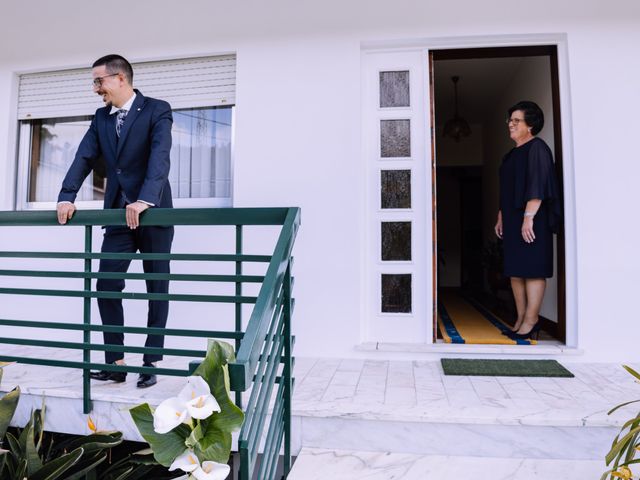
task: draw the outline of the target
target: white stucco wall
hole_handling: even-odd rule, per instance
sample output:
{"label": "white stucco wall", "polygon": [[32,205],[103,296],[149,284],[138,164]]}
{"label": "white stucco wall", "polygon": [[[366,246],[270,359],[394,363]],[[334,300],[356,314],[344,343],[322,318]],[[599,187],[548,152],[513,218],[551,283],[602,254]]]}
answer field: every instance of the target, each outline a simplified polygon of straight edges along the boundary
{"label": "white stucco wall", "polygon": [[[299,355],[332,356],[363,355],[353,349],[360,341],[360,323],[363,319],[363,254],[365,197],[361,154],[361,45],[429,45],[432,40],[458,42],[460,37],[559,33],[566,36],[561,93],[570,108],[563,111],[563,132],[569,147],[564,153],[569,182],[567,249],[576,253],[567,266],[573,294],[568,321],[572,340],[590,361],[637,361],[635,296],[640,289],[637,239],[640,229],[635,219],[635,193],[640,170],[634,144],[634,117],[640,106],[640,60],[635,49],[640,42],[640,5],[634,1],[540,1],[525,10],[503,0],[457,4],[426,1],[299,2],[295,0],[231,2],[199,0],[177,4],[168,0],[140,0],[121,7],[78,0],[4,2],[0,23],[0,165],[0,210],[13,208],[15,153],[15,72],[87,65],[104,53],[119,52],[133,61],[232,52],[237,54],[237,114],[234,168],[234,206],[302,206],[303,225],[296,247],[296,350]],[[223,241],[202,236],[196,241],[185,236],[176,239],[176,250],[201,249]],[[24,240],[26,233],[13,231],[0,237],[0,248]],[[12,300],[3,299],[2,315],[25,311]],[[50,309],[33,303],[28,306],[42,316]],[[56,232],[62,245],[69,232]]]}

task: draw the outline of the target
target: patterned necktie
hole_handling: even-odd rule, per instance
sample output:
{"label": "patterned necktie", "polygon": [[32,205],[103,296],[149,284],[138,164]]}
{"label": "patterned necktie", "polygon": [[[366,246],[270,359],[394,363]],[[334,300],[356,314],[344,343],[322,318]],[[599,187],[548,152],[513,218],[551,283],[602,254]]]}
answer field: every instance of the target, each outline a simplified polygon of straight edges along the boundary
{"label": "patterned necktie", "polygon": [[121,133],[121,129],[128,112],[127,110],[121,109],[117,111],[116,124],[116,133],[119,139]]}

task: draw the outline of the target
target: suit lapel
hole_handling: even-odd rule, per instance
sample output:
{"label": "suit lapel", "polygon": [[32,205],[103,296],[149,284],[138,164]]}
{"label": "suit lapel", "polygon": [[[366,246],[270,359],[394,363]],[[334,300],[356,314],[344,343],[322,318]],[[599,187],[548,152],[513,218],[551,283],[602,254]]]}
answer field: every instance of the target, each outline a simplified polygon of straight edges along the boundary
{"label": "suit lapel", "polygon": [[108,155],[115,160],[116,156],[117,144],[117,136],[115,128],[116,115],[110,115],[106,109],[106,118],[103,124],[104,126],[104,135],[107,140],[107,144],[109,149]]}
{"label": "suit lapel", "polygon": [[[144,96],[140,92],[136,90],[136,97],[129,112],[128,112],[121,130],[120,136],[117,142],[117,150],[116,157],[119,156],[126,141],[128,135],[133,125],[139,116],[146,102]],[[115,131],[115,119],[114,121],[114,133]]]}

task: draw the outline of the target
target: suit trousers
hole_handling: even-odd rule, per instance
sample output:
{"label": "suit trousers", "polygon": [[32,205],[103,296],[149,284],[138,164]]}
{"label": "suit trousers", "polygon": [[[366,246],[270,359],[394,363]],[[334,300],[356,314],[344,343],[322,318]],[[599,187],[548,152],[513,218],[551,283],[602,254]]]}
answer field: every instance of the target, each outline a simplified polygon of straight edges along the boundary
{"label": "suit trousers", "polygon": [[[106,226],[101,252],[106,253],[134,253],[138,251],[142,253],[170,253],[174,232],[174,227],[159,227],[155,226],[139,227],[133,230],[125,226]],[[124,326],[124,317],[122,299],[98,298],[98,305],[103,325]],[[169,305],[169,301],[148,300],[148,310],[147,327],[160,328],[165,328],[167,322]],[[132,260],[122,260],[100,259],[99,272],[126,272]],[[125,279],[98,279],[97,284],[97,290],[104,292],[122,292],[125,287]],[[143,260],[143,269],[145,273],[170,273],[169,260]],[[168,293],[169,280],[146,280],[147,293]],[[124,333],[104,332],[104,343],[108,345],[124,345]],[[162,348],[164,344],[164,335],[148,335],[144,346]],[[106,351],[105,356],[106,363],[111,363],[124,358],[124,352],[112,352]],[[154,354],[145,354],[143,358],[144,362],[148,363],[162,360],[162,355]]]}

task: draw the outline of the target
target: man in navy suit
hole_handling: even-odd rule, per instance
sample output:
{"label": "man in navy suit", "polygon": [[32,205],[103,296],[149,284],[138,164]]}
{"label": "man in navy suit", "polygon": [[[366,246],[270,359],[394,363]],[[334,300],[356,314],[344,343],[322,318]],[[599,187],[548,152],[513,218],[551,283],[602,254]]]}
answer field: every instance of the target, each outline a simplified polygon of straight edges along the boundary
{"label": "man in navy suit", "polygon": [[[107,182],[104,203],[105,209],[124,209],[127,226],[106,226],[101,252],[133,253],[137,251],[145,253],[170,253],[174,231],[173,227],[139,227],[139,217],[147,208],[172,208],[172,201],[169,180],[172,118],[171,107],[167,102],[143,96],[141,92],[133,88],[133,71],[129,61],[118,55],[107,55],[94,62],[92,70],[93,90],[102,97],[106,107],[98,109],[65,177],[58,197],[57,214],[59,223],[64,224],[74,215],[76,196],[84,180],[102,158],[105,162]],[[98,305],[103,325],[125,325],[121,299],[98,298]],[[154,328],[165,328],[168,314],[168,301],[150,300],[147,325]],[[127,272],[131,260],[113,260],[101,259],[99,272]],[[144,260],[143,265],[144,272],[167,274],[169,270],[169,260]],[[98,279],[96,290],[106,292],[121,292],[125,285],[124,280]],[[125,382],[126,372],[91,372],[91,379]],[[168,293],[169,280],[146,280],[148,293]],[[124,334],[104,332],[104,344],[123,345]],[[143,388],[156,384],[156,375],[141,373],[136,386]],[[124,352],[105,352],[106,363],[124,364]],[[146,347],[163,347],[164,335],[149,335],[145,343]],[[155,354],[144,354],[143,366],[153,367],[163,356]]]}

